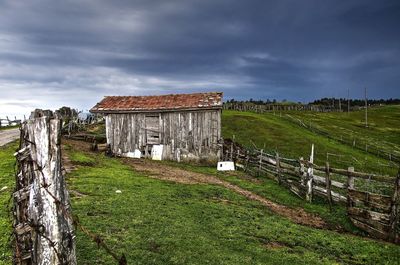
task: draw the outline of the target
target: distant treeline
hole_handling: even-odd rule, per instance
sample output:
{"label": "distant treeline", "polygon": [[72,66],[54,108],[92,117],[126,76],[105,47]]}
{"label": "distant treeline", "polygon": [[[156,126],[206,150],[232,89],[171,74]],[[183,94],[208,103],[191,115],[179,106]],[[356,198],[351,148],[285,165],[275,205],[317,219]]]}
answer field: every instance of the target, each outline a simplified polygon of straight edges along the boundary
{"label": "distant treeline", "polygon": [[[365,99],[356,99],[336,98],[324,98],[318,99],[308,103],[304,104],[300,102],[294,102],[285,100],[279,101],[275,99],[257,100],[252,99],[246,100],[239,100],[231,99],[226,102],[229,103],[250,103],[256,105],[271,105],[269,104],[278,105],[317,105],[331,107],[339,108],[339,103],[343,109],[347,107],[349,102],[350,107],[361,107],[365,106]],[[400,98],[396,99],[391,98],[389,99],[367,99],[368,105],[391,105],[400,104]]]}
{"label": "distant treeline", "polygon": [[[309,103],[307,104],[317,105],[330,106],[334,106],[338,107],[340,102],[341,107],[344,108],[346,107],[349,102],[350,107],[354,107],[358,106],[360,107],[365,106],[365,100],[363,99],[349,99],[349,100],[345,98],[322,98]],[[389,105],[400,104],[400,99],[395,99],[392,98],[388,99],[368,99],[367,101],[368,105]]]}
{"label": "distant treeline", "polygon": [[[365,100],[361,99],[352,99],[348,100],[344,98],[323,98],[305,104],[298,102],[293,102],[285,100],[280,101],[274,100],[255,100],[251,99],[244,101],[238,101],[234,99],[229,100],[223,104],[223,109],[243,111],[254,111],[260,113],[268,111],[316,111],[320,112],[343,111],[350,111],[362,109],[365,107]],[[372,99],[368,100],[368,106],[400,104],[400,99]]]}

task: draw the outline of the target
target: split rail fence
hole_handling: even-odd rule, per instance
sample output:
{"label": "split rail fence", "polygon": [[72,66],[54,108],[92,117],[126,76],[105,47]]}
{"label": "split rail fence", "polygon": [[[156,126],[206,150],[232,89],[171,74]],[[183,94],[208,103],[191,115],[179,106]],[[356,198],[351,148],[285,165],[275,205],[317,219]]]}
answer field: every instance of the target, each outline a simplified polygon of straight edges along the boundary
{"label": "split rail fence", "polygon": [[270,154],[263,150],[243,148],[230,141],[225,141],[224,148],[224,159],[234,161],[237,167],[254,175],[263,174],[273,178],[281,185],[285,187],[302,199],[312,202],[315,196],[325,198],[331,208],[334,203],[346,205],[348,215],[352,223],[357,227],[365,231],[373,237],[397,243],[400,242],[399,206],[400,196],[400,173],[395,177],[384,176],[354,171],[354,168],[342,169],[330,167],[328,162],[323,166],[315,165],[314,160],[314,147],[312,145],[310,159],[291,159],[280,157],[278,153]]}

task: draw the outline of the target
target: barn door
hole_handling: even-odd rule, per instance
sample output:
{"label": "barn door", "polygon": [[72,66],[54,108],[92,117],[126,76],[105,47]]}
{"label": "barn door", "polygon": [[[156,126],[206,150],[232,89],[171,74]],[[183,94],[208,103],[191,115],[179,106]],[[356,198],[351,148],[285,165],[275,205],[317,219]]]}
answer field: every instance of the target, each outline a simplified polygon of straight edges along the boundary
{"label": "barn door", "polygon": [[160,116],[158,115],[146,115],[145,119],[146,129],[146,143],[149,145],[153,145],[160,144]]}

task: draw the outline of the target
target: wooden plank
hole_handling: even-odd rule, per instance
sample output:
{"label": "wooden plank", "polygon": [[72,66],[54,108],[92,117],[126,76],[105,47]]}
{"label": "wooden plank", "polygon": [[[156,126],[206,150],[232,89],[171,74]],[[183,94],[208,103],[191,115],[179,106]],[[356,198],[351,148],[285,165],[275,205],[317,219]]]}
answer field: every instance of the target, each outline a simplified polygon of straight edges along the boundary
{"label": "wooden plank", "polygon": [[330,168],[330,172],[342,175],[347,176],[349,175],[353,177],[365,179],[378,181],[388,183],[393,183],[394,181],[394,179],[388,176],[377,175],[373,174],[358,172],[350,172],[347,170],[340,169]]}
{"label": "wooden plank", "polygon": [[355,226],[358,227],[367,232],[372,236],[381,239],[387,239],[388,237],[388,233],[379,230],[370,225],[363,222],[354,218],[350,217],[350,219]]}
{"label": "wooden plank", "polygon": [[390,216],[389,214],[380,213],[375,211],[370,211],[370,210],[357,207],[349,207],[351,208],[347,208],[348,215],[349,214],[353,216],[357,216],[361,217],[365,219],[370,219],[374,221],[378,221],[380,222],[388,225]]}
{"label": "wooden plank", "polygon": [[[331,180],[331,186],[332,186],[343,189],[347,188],[347,184],[345,184],[341,182],[333,180]],[[322,177],[317,175],[313,175],[315,183],[316,182],[322,185],[326,185],[326,177]]]}
{"label": "wooden plank", "polygon": [[[344,196],[336,192],[332,191],[331,192],[332,200],[335,202],[346,202],[347,200],[348,199]],[[313,187],[313,191],[314,191],[318,194],[323,197],[326,197],[327,191],[324,187],[319,187],[321,186],[314,185]]]}
{"label": "wooden plank", "polygon": [[375,208],[380,210],[386,212],[390,211],[391,207],[391,197],[389,196],[371,193],[362,191],[353,190],[349,189],[351,190],[348,190],[348,196],[352,202],[357,203],[362,203],[364,206],[369,207]]}

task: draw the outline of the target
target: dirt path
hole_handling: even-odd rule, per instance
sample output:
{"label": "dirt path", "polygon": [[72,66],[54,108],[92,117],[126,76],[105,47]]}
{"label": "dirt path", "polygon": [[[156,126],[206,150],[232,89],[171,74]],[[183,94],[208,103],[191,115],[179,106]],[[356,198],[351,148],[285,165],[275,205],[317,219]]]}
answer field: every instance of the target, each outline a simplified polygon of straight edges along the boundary
{"label": "dirt path", "polygon": [[140,159],[126,159],[128,158],[122,160],[127,164],[131,166],[137,171],[143,172],[154,178],[188,184],[196,184],[201,183],[219,185],[244,196],[249,199],[260,202],[275,213],[288,218],[294,222],[300,224],[318,228],[324,228],[328,225],[319,216],[309,213],[300,208],[292,208],[278,204],[269,200],[250,191],[220,179],[215,176],[193,172],[162,164],[150,160]]}
{"label": "dirt path", "polygon": [[14,128],[12,129],[1,130],[0,133],[0,146],[2,146],[15,140],[19,138],[20,134],[19,128]]}

